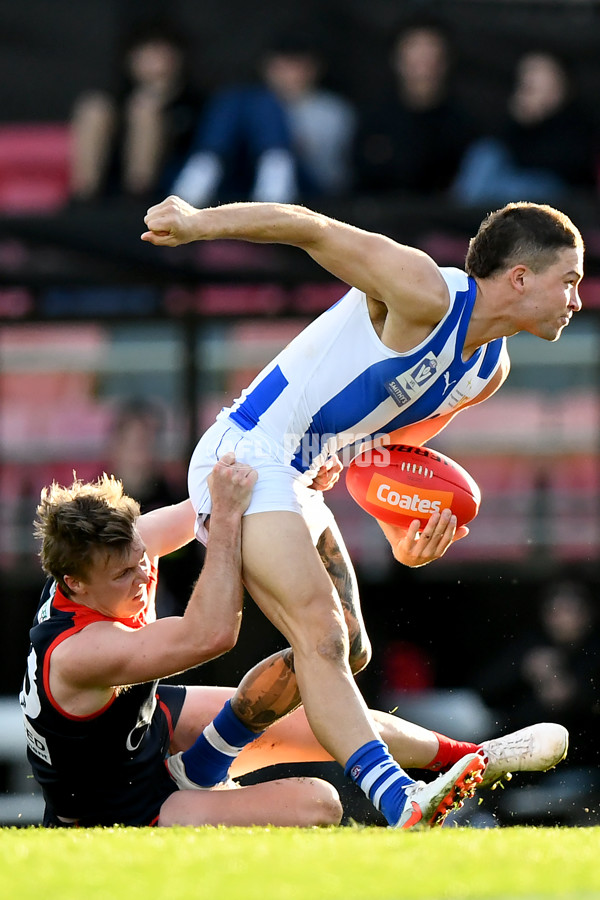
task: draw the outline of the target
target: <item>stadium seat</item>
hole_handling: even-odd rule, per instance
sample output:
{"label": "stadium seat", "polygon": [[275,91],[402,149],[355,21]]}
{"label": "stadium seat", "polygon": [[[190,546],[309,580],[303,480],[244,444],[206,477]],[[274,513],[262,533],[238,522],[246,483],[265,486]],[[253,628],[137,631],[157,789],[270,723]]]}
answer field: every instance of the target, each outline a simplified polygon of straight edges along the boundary
{"label": "stadium seat", "polygon": [[69,196],[70,156],[70,125],[59,123],[0,124],[0,211],[7,213],[53,212],[65,205]]}
{"label": "stadium seat", "polygon": [[211,316],[231,316],[254,315],[258,313],[276,315],[281,312],[285,305],[285,294],[281,287],[272,283],[263,284],[208,284],[194,290],[183,290],[179,288],[172,288],[166,291],[165,306],[168,312],[181,315],[186,312],[193,312],[200,315]]}

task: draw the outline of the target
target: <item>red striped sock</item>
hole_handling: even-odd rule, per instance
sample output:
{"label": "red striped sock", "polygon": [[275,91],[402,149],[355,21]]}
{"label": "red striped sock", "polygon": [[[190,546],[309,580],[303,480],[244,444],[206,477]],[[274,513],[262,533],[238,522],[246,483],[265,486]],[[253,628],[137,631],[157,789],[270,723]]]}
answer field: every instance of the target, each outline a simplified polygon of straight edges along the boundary
{"label": "red striped sock", "polygon": [[445,772],[456,762],[466,755],[475,752],[479,749],[479,745],[470,742],[462,741],[458,741],[433,731],[439,742],[439,747],[436,756],[423,768],[438,772]]}

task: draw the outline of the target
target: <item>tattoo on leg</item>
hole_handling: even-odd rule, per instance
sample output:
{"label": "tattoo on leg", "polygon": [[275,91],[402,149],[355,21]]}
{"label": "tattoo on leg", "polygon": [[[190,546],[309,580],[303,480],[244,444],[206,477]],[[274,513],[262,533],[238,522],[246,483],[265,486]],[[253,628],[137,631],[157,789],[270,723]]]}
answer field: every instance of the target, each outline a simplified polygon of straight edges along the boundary
{"label": "tattoo on leg", "polygon": [[292,648],[287,648],[262,661],[244,677],[231,701],[234,712],[249,729],[257,731],[263,730],[301,705],[301,700],[294,670]]}
{"label": "tattoo on leg", "polygon": [[350,561],[344,554],[332,531],[328,528],[322,534],[317,545],[318,552],[332,582],[339,596],[344,613],[350,640],[350,663],[354,672],[360,671],[368,660],[369,645],[360,611],[360,604],[357,580]]}

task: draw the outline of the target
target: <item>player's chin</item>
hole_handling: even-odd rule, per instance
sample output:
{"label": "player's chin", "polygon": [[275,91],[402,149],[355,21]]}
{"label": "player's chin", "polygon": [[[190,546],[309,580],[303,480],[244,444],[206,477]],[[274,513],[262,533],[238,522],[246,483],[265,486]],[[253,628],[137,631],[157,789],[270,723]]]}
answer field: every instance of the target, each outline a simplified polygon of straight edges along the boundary
{"label": "player's chin", "polygon": [[562,325],[557,328],[547,329],[544,333],[540,333],[540,337],[548,342],[556,342],[560,337],[566,325]]}
{"label": "player's chin", "polygon": [[562,334],[564,329],[568,327],[570,321],[570,317],[564,317],[560,318],[558,323],[553,329],[549,329],[550,333],[548,339],[550,342],[554,342],[559,339]]}

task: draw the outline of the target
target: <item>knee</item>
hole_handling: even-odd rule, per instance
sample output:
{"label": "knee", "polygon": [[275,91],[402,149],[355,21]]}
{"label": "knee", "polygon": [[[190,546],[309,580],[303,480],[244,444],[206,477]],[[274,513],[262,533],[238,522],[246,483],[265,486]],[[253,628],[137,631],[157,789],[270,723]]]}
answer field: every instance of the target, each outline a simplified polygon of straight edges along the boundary
{"label": "knee", "polygon": [[347,630],[343,621],[337,620],[333,617],[323,619],[317,632],[314,636],[314,651],[319,659],[332,663],[339,667],[347,667],[349,658],[349,639]]}
{"label": "knee", "polygon": [[339,794],[334,786],[325,780],[318,778],[306,778],[303,803],[299,804],[298,811],[299,818],[298,825],[302,827],[339,825],[343,815],[343,809]]}
{"label": "knee", "polygon": [[318,637],[315,648],[317,654],[320,658],[341,666],[347,664],[348,656],[348,642],[347,637],[342,630],[332,629],[328,631],[322,632]]}
{"label": "knee", "polygon": [[291,641],[296,661],[300,655],[315,656],[341,666],[346,665],[349,657],[349,639],[347,627],[342,614],[335,606],[329,597],[327,603],[319,603],[317,599],[306,608],[296,630],[295,638]]}
{"label": "knee", "polygon": [[169,796],[163,803],[161,807],[157,823],[158,827],[172,827],[187,824],[185,817],[182,816],[178,807],[178,801],[181,793],[178,791]]}

